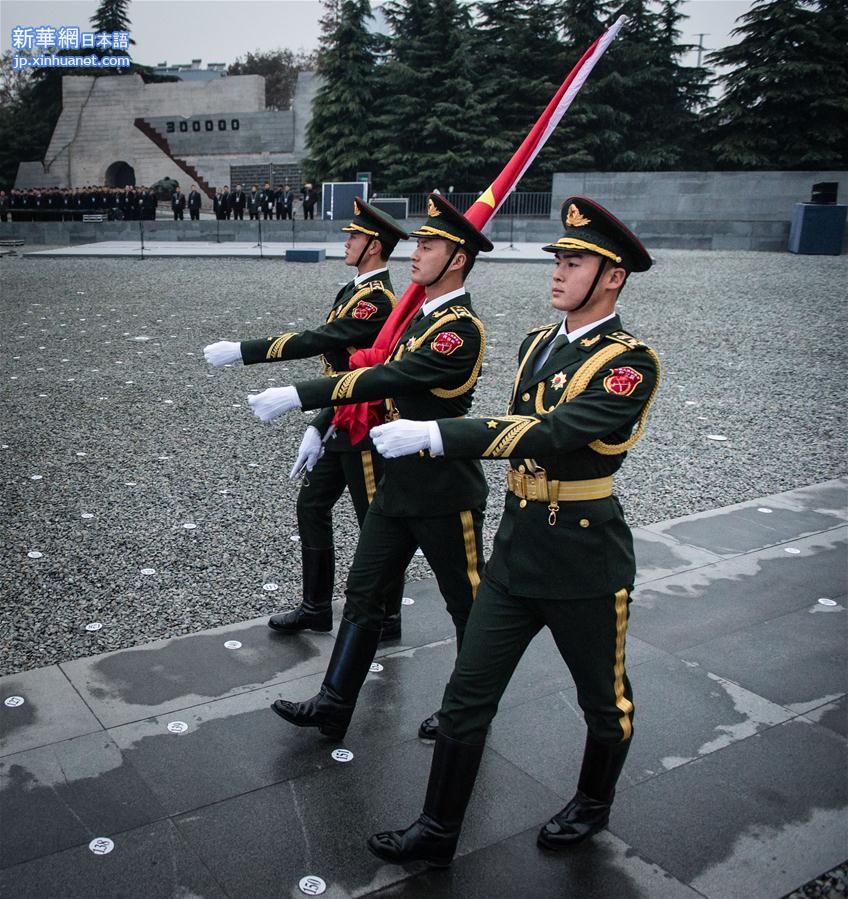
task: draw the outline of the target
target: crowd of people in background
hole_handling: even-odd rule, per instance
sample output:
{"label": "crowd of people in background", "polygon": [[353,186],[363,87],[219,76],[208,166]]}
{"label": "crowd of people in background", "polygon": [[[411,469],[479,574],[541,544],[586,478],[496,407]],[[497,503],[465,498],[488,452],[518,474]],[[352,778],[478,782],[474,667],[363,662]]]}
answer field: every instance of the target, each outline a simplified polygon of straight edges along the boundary
{"label": "crowd of people in background", "polygon": [[[242,184],[237,184],[232,191],[228,185],[216,189],[213,199],[213,208],[216,218],[223,220],[243,220],[246,212],[250,220],[269,219],[285,220],[294,218],[295,193],[289,183],[274,189],[267,180],[261,189],[254,183],[248,191],[244,189]],[[301,187],[300,196],[303,219],[314,219],[314,210],[317,200],[317,194],[312,184],[308,182]]]}
{"label": "crowd of people in background", "polygon": [[12,221],[82,221],[83,215],[101,214],[110,219],[125,220],[154,220],[156,215],[157,195],[153,188],[145,186],[118,188],[99,185],[91,185],[81,188],[48,188],[12,189],[7,196],[0,190],[0,220],[5,221],[9,215]]}
{"label": "crowd of people in background", "polygon": [[[156,190],[145,186],[118,188],[99,185],[90,185],[83,188],[38,188],[0,191],[0,221],[52,221],[82,221],[83,215],[100,214],[110,220],[155,220],[158,200]],[[266,181],[261,189],[255,184],[246,190],[238,183],[232,191],[228,185],[216,189],[212,199],[212,210],[218,220],[244,220],[246,213],[249,220],[270,219],[284,220],[295,218],[295,192],[289,184],[274,188]],[[177,184],[171,195],[170,206],[175,221],[184,220],[187,209],[190,220],[199,220],[201,209],[210,203],[193,183],[187,196]],[[306,182],[300,190],[300,203],[303,219],[313,219],[318,195],[312,183]]]}

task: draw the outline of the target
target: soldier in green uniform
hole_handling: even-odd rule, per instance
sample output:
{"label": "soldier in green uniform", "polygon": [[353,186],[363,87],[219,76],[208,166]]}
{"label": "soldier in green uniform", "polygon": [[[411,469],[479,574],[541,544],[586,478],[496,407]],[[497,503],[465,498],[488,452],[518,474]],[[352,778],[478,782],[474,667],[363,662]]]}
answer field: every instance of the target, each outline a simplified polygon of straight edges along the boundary
{"label": "soldier in green uniform", "polygon": [[[237,342],[219,341],[204,348],[205,359],[216,367],[240,360],[246,365],[321,356],[326,376],[349,371],[348,360],[355,350],[371,346],[396,302],[386,264],[398,241],[407,235],[392,217],[358,199],[354,200],[354,219],[341,230],[350,233],[345,245],[345,263],[357,269],[357,275],[338,292],[324,324],[313,329],[261,339]],[[290,634],[305,629],[324,632],[332,630],[332,599],[335,568],[332,511],[347,486],[360,526],[383,472],[383,460],[374,452],[368,437],[352,445],[347,433],[332,426],[332,408],[319,415],[307,429],[291,477],[295,477],[304,469],[308,474],[298,494],[297,515],[303,566],[303,601],[295,611],[270,617],[269,626],[278,632]],[[384,605],[387,611],[382,625],[382,640],[401,637],[402,568],[392,582],[385,585]]]}
{"label": "soldier in green uniform", "polygon": [[543,626],[549,627],[574,680],[588,730],[576,795],[541,831],[537,842],[548,849],[566,848],[594,834],[607,824],[615,787],[631,742],[634,705],[624,665],[629,602],[636,571],[632,537],[613,489],[613,476],[640,435],[659,382],[659,362],[653,350],[623,330],[614,305],[629,273],[648,270],[652,260],[638,239],[608,211],[591,200],[573,196],[563,204],[564,236],[543,249],[556,255],[551,291],[553,307],[564,314],[563,321],[530,332],[522,344],[508,414],[478,419],[396,422],[372,429],[376,449],[387,457],[387,467],[404,454],[428,451],[435,460],[510,459],[505,508],[457,662],[444,696],[426,800],[422,815],[408,829],[374,834],[367,845],[380,858],[398,863],[420,859],[442,866],[450,864],[481,759],[489,722],[524,650]]}
{"label": "soldier in green uniform", "polygon": [[[487,487],[480,462],[416,456],[386,463],[384,476],[365,517],[346,589],[347,600],[331,660],[319,694],[302,703],[277,700],[272,707],[283,718],[298,726],[315,727],[336,740],[344,736],[377,646],[386,583],[405,568],[419,545],[436,576],[460,644],[482,571],[482,520]],[[426,302],[401,336],[386,363],[281,388],[272,388],[248,399],[256,415],[265,421],[293,408],[311,409],[390,398],[390,416],[423,420],[467,414],[485,353],[485,334],[463,283],[479,251],[491,251],[491,242],[442,197],[431,194],[426,223],[411,234],[419,239],[412,261],[412,281],[425,286]],[[433,739],[439,721],[434,714],[422,723],[419,736]]]}

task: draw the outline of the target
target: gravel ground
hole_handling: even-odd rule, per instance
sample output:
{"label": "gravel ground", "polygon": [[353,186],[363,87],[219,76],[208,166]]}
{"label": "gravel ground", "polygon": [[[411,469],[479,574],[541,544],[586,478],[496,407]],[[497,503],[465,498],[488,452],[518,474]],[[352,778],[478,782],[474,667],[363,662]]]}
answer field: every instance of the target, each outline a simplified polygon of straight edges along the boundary
{"label": "gravel ground", "polygon": [[[341,262],[299,266],[267,261],[203,259],[64,259],[2,258],[2,444],[4,593],[0,607],[1,675],[262,615],[294,604],[301,576],[295,517],[296,486],[286,477],[309,416],[299,413],[262,425],[245,403],[247,392],[312,376],[318,369],[313,361],[209,370],[200,350],[212,340],[263,336],[321,321],[330,299],[350,272]],[[846,470],[843,388],[848,258],[661,250],[653,272],[632,278],[621,299],[625,325],[656,348],[664,361],[664,383],[648,428],[616,483],[632,524],[646,524],[841,476]],[[480,263],[469,284],[487,328],[489,350],[474,406],[480,416],[503,411],[511,384],[516,349],[527,328],[553,320],[546,301],[550,267],[532,263]],[[358,534],[346,497],[337,509],[338,595]],[[487,463],[492,487],[486,532],[488,550],[502,504],[504,463]],[[415,559],[409,577],[428,576],[426,562]],[[395,281],[402,287],[408,263],[397,263]],[[84,626],[96,620],[104,627],[91,633]]]}

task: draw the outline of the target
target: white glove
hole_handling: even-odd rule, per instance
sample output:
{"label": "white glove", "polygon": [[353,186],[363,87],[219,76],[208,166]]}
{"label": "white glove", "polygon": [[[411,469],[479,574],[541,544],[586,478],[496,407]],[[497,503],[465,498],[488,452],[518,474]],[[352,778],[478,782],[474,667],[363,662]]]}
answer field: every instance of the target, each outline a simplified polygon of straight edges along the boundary
{"label": "white glove", "polygon": [[295,463],[288,477],[293,480],[301,474],[304,469],[309,473],[324,454],[324,447],[321,435],[317,428],[311,425],[305,431]]}
{"label": "white glove", "polygon": [[431,446],[431,439],[430,422],[399,419],[395,421],[372,428],[370,434],[377,451],[385,458],[395,458],[413,454],[422,450],[429,450]]}
{"label": "white glove", "polygon": [[240,343],[228,341],[219,341],[206,346],[203,351],[205,359],[208,363],[214,367],[220,367],[230,363],[242,360]]}
{"label": "white glove", "polygon": [[258,394],[250,395],[247,400],[255,415],[263,421],[268,421],[292,409],[301,408],[301,401],[294,386],[288,386],[279,388],[269,388]]}

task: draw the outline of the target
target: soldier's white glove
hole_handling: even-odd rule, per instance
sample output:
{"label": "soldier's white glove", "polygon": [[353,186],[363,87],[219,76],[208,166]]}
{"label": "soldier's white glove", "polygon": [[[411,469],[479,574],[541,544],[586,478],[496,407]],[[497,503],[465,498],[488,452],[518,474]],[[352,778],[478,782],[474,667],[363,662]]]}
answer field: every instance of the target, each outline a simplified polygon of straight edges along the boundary
{"label": "soldier's white glove", "polygon": [[268,421],[292,409],[301,408],[301,401],[294,386],[288,386],[279,388],[269,388],[258,394],[250,395],[247,400],[255,415],[263,421]]}
{"label": "soldier's white glove", "polygon": [[437,454],[441,454],[443,448],[440,434],[436,422],[424,421],[425,422],[400,419],[389,423],[372,428],[370,434],[377,451],[385,458],[395,458],[413,454],[423,450],[435,450]]}
{"label": "soldier's white glove", "polygon": [[289,477],[293,480],[303,472],[304,468],[308,472],[312,471],[318,461],[324,455],[324,442],[318,429],[310,424],[304,434],[295,464],[291,470]]}
{"label": "soldier's white glove", "polygon": [[242,360],[240,343],[228,341],[219,341],[206,346],[203,351],[205,359],[208,363],[214,367],[220,367],[230,363]]}

